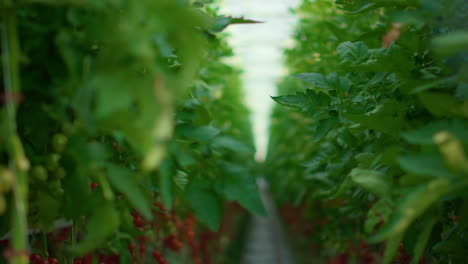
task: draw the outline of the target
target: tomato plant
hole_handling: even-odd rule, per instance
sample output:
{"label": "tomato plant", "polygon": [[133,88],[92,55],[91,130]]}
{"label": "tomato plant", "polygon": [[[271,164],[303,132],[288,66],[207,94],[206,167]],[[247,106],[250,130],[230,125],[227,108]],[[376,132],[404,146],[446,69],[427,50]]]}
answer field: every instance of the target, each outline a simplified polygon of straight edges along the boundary
{"label": "tomato plant", "polygon": [[[222,61],[233,54],[220,32],[230,24],[256,22],[250,20],[221,16],[212,1],[85,1],[12,0],[0,2],[2,30],[2,98],[0,109],[0,228],[2,263],[96,263],[204,263],[219,262],[229,242],[215,243],[224,232],[232,232],[237,224],[223,219],[225,205],[234,202],[251,211],[262,214],[264,210],[255,185],[252,137],[246,109],[242,102],[239,70]],[[243,214],[243,210],[232,210],[233,218]]]}
{"label": "tomato plant", "polygon": [[295,34],[295,46],[286,51],[286,64],[293,76],[285,79],[278,85],[281,96],[272,98],[280,104],[274,110],[266,169],[278,203],[284,205],[282,212],[285,220],[292,223],[290,233],[296,242],[294,246],[302,263],[309,263],[311,258],[330,263],[461,263],[468,261],[463,249],[466,245],[466,194],[468,122],[466,94],[466,5],[461,1],[367,1],[318,1],[304,1],[295,12],[301,18]]}

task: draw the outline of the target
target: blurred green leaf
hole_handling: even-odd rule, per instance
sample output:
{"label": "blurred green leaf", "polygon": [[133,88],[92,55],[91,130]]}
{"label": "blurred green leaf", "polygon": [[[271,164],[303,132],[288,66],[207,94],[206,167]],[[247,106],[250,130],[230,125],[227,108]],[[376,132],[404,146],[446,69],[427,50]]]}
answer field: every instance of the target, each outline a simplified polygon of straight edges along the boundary
{"label": "blurred green leaf", "polygon": [[351,180],[367,191],[376,195],[381,198],[386,198],[390,196],[391,182],[389,178],[382,172],[355,168],[350,173]]}
{"label": "blurred green leaf", "polygon": [[366,12],[370,11],[371,10],[379,8],[383,6],[385,6],[384,5],[374,2],[368,2],[364,3],[358,8],[354,10],[347,12],[347,14],[352,15],[360,14]]}
{"label": "blurred green leaf", "polygon": [[186,196],[197,218],[198,219],[213,231],[217,231],[219,228],[222,215],[222,204],[219,197],[212,191],[204,189],[200,189],[200,187],[195,184],[189,184],[186,192]]}
{"label": "blurred green leaf", "polygon": [[381,241],[385,239],[401,236],[413,221],[427,211],[432,206],[436,203],[445,195],[451,192],[455,188],[447,179],[437,179],[432,181],[431,181],[425,185],[418,187],[405,195],[400,201],[396,202],[398,206],[390,222],[377,234],[371,239],[374,241]]}
{"label": "blurred green leaf", "polygon": [[165,207],[170,210],[171,208],[172,210],[173,198],[173,186],[172,184],[175,173],[174,165],[172,161],[168,159],[167,159],[160,165],[159,172],[159,185],[161,198]]}
{"label": "blurred green leaf", "polygon": [[318,125],[316,129],[314,134],[313,141],[316,142],[320,140],[336,125],[337,121],[336,119],[332,118],[325,118],[327,119],[320,120]]}
{"label": "blurred green leaf", "polygon": [[183,130],[183,135],[188,138],[195,141],[200,142],[206,142],[212,139],[216,136],[222,132],[218,129],[212,126],[201,126],[197,127],[189,126],[184,126],[180,128]]}
{"label": "blurred green leaf", "polygon": [[367,215],[366,220],[364,224],[364,229],[366,233],[371,234],[374,230],[380,223],[384,223],[388,221],[393,211],[392,205],[389,201],[384,199],[380,199],[380,200],[376,202],[368,212]]}
{"label": "blurred green leaf", "polygon": [[338,46],[337,51],[338,55],[342,58],[343,61],[348,61],[354,63],[362,62],[363,61],[368,58],[369,52],[369,50],[365,43],[361,41],[357,42],[350,42],[348,41],[343,43]]}
{"label": "blurred green leaf", "polygon": [[401,156],[397,160],[402,169],[409,173],[428,176],[446,178],[450,178],[454,176],[446,166],[441,158],[439,154],[433,153],[435,154],[417,154]]}
{"label": "blurred green leaf", "polygon": [[466,51],[468,50],[468,31],[458,31],[456,32],[451,32],[447,34],[439,36],[433,39],[433,45],[434,51],[438,54],[442,56],[448,56],[453,55],[459,52]]}
{"label": "blurred green leaf", "polygon": [[35,219],[37,216],[37,221],[39,228],[45,232],[53,231],[55,222],[61,215],[61,202],[47,193],[39,191],[37,194],[36,202],[38,206],[37,211],[37,215],[33,215]]}
{"label": "blurred green leaf", "polygon": [[212,25],[210,31],[215,33],[223,31],[225,28],[232,24],[250,24],[263,23],[261,22],[243,18],[224,17],[220,16],[222,17],[217,17],[213,19]]}
{"label": "blurred green leaf", "polygon": [[264,207],[256,181],[255,177],[249,173],[248,169],[232,164],[226,163],[221,166],[226,174],[226,177],[220,181],[220,185],[216,186],[220,189],[219,192],[225,196],[227,200],[239,202],[240,205],[253,213],[259,215],[266,215],[266,211]]}
{"label": "blurred green leaf", "polygon": [[118,213],[110,203],[105,203],[95,208],[87,223],[86,230],[86,234],[83,239],[78,243],[70,248],[70,251],[75,255],[81,256],[92,251],[103,244],[117,229],[119,226],[119,217]]}
{"label": "blurred green leaf", "polygon": [[442,131],[447,131],[466,143],[468,143],[468,123],[460,119],[452,119],[450,120],[443,120],[437,121],[433,123],[428,124],[420,128],[411,131],[403,132],[402,135],[403,138],[410,143],[414,144],[429,145],[434,145],[435,143],[433,138],[436,133]]}
{"label": "blurred green leaf", "polygon": [[444,117],[457,116],[468,117],[468,105],[466,104],[463,105],[460,101],[455,98],[450,94],[438,92],[426,92],[418,94],[421,103],[426,107],[426,109],[430,112],[437,117]]}
{"label": "blurred green leaf", "polygon": [[144,195],[141,188],[140,189],[138,185],[135,180],[132,176],[132,172],[125,168],[114,165],[109,163],[107,166],[108,173],[107,175],[110,182],[117,190],[126,195],[130,203],[147,219],[151,219],[152,217],[151,210],[149,202]]}
{"label": "blurred green leaf", "polygon": [[250,147],[240,140],[237,139],[233,137],[227,136],[219,136],[214,139],[212,144],[213,148],[217,148],[226,149],[232,151],[236,153],[249,154],[253,153],[254,151],[252,147]]}
{"label": "blurred green leaf", "polygon": [[424,225],[422,231],[419,235],[417,239],[417,243],[414,247],[411,264],[417,264],[423,256],[426,246],[430,238],[433,228],[437,221],[436,217],[431,215],[424,220]]}
{"label": "blurred green leaf", "polygon": [[402,128],[404,124],[404,120],[403,109],[401,104],[395,101],[389,101],[385,103],[378,106],[373,110],[364,114],[342,113],[343,117],[350,120],[360,124],[367,128],[375,129],[375,130],[395,136],[399,135],[399,133]]}
{"label": "blurred green leaf", "polygon": [[390,264],[395,256],[398,250],[400,245],[403,238],[403,234],[399,234],[388,239],[384,254],[382,261],[382,264]]}

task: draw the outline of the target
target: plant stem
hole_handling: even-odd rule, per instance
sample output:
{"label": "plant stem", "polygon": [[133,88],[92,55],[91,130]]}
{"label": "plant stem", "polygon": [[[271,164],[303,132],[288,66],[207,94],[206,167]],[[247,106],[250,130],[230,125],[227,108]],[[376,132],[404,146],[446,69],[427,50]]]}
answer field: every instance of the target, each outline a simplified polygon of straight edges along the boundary
{"label": "plant stem", "polygon": [[26,172],[29,168],[29,162],[25,156],[21,141],[17,133],[15,97],[19,94],[20,90],[19,61],[20,55],[16,19],[16,10],[12,7],[1,9],[3,22],[2,27],[2,50],[4,86],[5,92],[8,96],[5,104],[6,110],[6,134],[7,138],[9,155],[9,166],[14,175],[11,227],[12,241],[11,240],[12,252],[10,260],[11,264],[28,264],[27,246],[28,242],[27,237],[27,197],[28,189]]}

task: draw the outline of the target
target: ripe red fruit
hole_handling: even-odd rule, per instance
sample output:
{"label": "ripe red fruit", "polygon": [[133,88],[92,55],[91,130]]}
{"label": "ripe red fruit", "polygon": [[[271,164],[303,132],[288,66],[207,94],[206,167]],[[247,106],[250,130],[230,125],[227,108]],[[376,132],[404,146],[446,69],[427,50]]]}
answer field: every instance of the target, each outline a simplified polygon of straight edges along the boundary
{"label": "ripe red fruit", "polygon": [[139,255],[141,259],[143,259],[146,251],[146,243],[141,243],[139,246]]}
{"label": "ripe red fruit", "polygon": [[375,262],[374,255],[368,252],[367,252],[360,254],[360,262],[358,263],[363,264],[374,264]]}
{"label": "ripe red fruit", "polygon": [[36,254],[32,254],[29,257],[29,261],[30,259],[31,263],[35,264],[40,262],[42,259],[40,255]]}
{"label": "ripe red fruit", "polygon": [[181,249],[182,248],[182,244],[179,239],[178,239],[176,234],[172,234],[165,238],[163,242],[164,246],[165,247],[174,251],[177,251]]}
{"label": "ripe red fruit", "polygon": [[54,258],[52,258],[52,257],[48,259],[48,263],[51,264],[59,264],[59,263],[58,259]]}
{"label": "ripe red fruit", "polygon": [[90,253],[82,257],[82,264],[92,264],[93,260],[93,256],[92,253]]}
{"label": "ripe red fruit", "polygon": [[128,247],[129,252],[131,256],[135,256],[135,252],[136,246],[133,244],[129,244]]}
{"label": "ripe red fruit", "polygon": [[345,253],[344,253],[337,255],[337,263],[340,264],[348,264],[349,262],[349,255]]}
{"label": "ripe red fruit", "polygon": [[67,227],[61,228],[58,234],[56,236],[54,240],[54,241],[56,245],[57,246],[66,240],[71,230],[71,226]]}
{"label": "ripe red fruit", "polygon": [[98,259],[98,263],[101,264],[105,264],[106,262],[106,256],[103,254],[99,254]]}
{"label": "ripe red fruit", "polygon": [[119,149],[119,144],[116,142],[112,142],[112,146],[115,151],[118,151]]}
{"label": "ripe red fruit", "polygon": [[157,261],[158,264],[168,264],[167,262],[158,250],[154,250],[152,253],[153,258]]}
{"label": "ripe red fruit", "polygon": [[96,182],[92,182],[90,185],[90,189],[93,190],[100,185]]}
{"label": "ripe red fruit", "polygon": [[118,264],[120,263],[120,259],[118,255],[114,254],[106,257],[108,258],[106,259],[107,263],[105,264]]}

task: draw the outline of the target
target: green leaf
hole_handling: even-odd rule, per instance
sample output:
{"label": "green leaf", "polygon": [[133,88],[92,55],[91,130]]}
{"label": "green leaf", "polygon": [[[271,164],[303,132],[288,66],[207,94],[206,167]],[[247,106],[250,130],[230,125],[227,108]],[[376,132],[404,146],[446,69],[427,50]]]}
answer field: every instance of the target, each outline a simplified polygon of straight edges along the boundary
{"label": "green leaf", "polygon": [[232,18],[230,17],[218,17],[214,18],[212,23],[211,30],[213,32],[220,32],[224,30],[227,26],[229,26],[232,20]]}
{"label": "green leaf", "polygon": [[338,121],[334,118],[330,117],[319,121],[318,125],[315,131],[313,139],[314,142],[318,142],[320,140],[334,127],[337,122]]}
{"label": "green leaf", "polygon": [[455,54],[459,52],[466,51],[468,50],[468,31],[459,31],[457,32],[451,32],[447,34],[439,36],[433,39],[433,45],[434,51],[438,54],[442,56],[449,56]]}
{"label": "green leaf", "polygon": [[403,238],[403,234],[401,234],[390,238],[387,242],[386,249],[385,247],[385,252],[383,257],[382,264],[390,264],[395,256],[398,250],[400,245]]}
{"label": "green leaf", "polygon": [[173,198],[173,190],[172,181],[173,177],[175,174],[175,170],[173,162],[169,159],[167,159],[160,165],[159,172],[159,186],[161,198],[164,205],[167,209],[171,209],[172,208]]}
{"label": "green leaf", "polygon": [[131,171],[125,168],[116,166],[112,164],[107,164],[108,174],[108,178],[110,182],[117,190],[126,195],[129,201],[146,219],[152,219],[151,209],[148,201],[143,194],[142,190],[138,186],[135,180],[132,176]]}
{"label": "green leaf", "polygon": [[381,172],[356,168],[350,172],[350,176],[353,182],[357,184],[364,189],[369,192],[381,198],[385,198],[390,196],[391,182],[389,178]]}
{"label": "green leaf", "polygon": [[389,218],[390,218],[393,211],[393,210],[389,201],[384,199],[380,199],[380,200],[376,202],[368,212],[366,220],[364,224],[364,229],[366,233],[371,234],[374,230],[377,225],[382,222],[387,222]]}
{"label": "green leaf", "polygon": [[354,15],[362,13],[375,9],[382,7],[383,5],[373,2],[366,2],[368,3],[363,3],[361,6],[354,10],[349,12],[345,12],[347,13],[345,14]]}
{"label": "green leaf", "polygon": [[348,61],[354,63],[358,63],[363,61],[367,59],[369,54],[369,50],[365,43],[361,41],[357,42],[353,42],[347,41],[338,46],[337,51],[338,55],[342,58],[343,61]]}
{"label": "green leaf", "polygon": [[354,158],[358,163],[359,167],[364,168],[369,168],[373,162],[376,158],[377,155],[373,153],[367,152],[362,152],[364,153],[360,153],[354,156]]}
{"label": "green leaf", "polygon": [[212,126],[202,126],[196,127],[187,125],[182,127],[184,136],[192,140],[199,142],[206,142],[212,139],[222,132],[218,129]]}
{"label": "green leaf", "polygon": [[450,77],[442,78],[424,85],[416,87],[410,91],[410,94],[414,94],[418,93],[435,88],[447,88],[454,84],[456,80],[457,79],[453,76]]}
{"label": "green leaf", "polygon": [[271,98],[277,102],[285,106],[297,108],[303,111],[306,111],[309,107],[309,101],[305,93],[299,92],[297,92],[296,95],[290,95],[271,97]]}
{"label": "green leaf", "polygon": [[303,111],[308,111],[316,113],[314,114],[320,113],[320,111],[328,108],[331,101],[330,97],[323,93],[318,92],[318,93],[310,89],[306,89],[306,93],[300,92],[296,92],[296,95],[291,95],[272,97],[275,101],[286,106],[297,108]]}
{"label": "green leaf", "polygon": [[188,179],[188,175],[185,172],[181,171],[177,171],[175,177],[174,176],[174,181],[179,188],[183,190],[185,190],[185,188],[189,181]]}
{"label": "green leaf", "polygon": [[208,227],[212,230],[215,231],[219,229],[219,227],[222,215],[222,205],[221,201],[217,195],[212,191],[204,189],[200,189],[196,184],[189,184],[187,189],[186,196],[191,206],[194,211],[196,218],[198,219]]}
{"label": "green leaf", "polygon": [[438,92],[425,92],[419,94],[419,98],[421,102],[427,110],[437,117],[448,117],[457,116],[468,117],[468,112],[467,105],[462,105],[460,101],[450,94]]}
{"label": "green leaf", "polygon": [[219,190],[218,192],[223,194],[227,200],[240,202],[239,204],[254,214],[266,216],[266,211],[262,201],[260,195],[256,182],[256,178],[245,168],[232,164],[227,163],[220,166],[227,175],[221,180],[217,186]]}
{"label": "green leaf", "polygon": [[350,87],[350,83],[348,79],[343,77],[339,77],[337,73],[332,72],[326,77],[319,73],[303,73],[294,75],[292,76],[296,78],[315,85],[316,87],[322,89],[313,89],[316,93],[321,91],[327,94],[331,91],[337,91],[341,93],[347,92]]}
{"label": "green leaf", "polygon": [[454,186],[448,181],[444,179],[436,179],[423,186],[418,187],[407,194],[398,202],[397,201],[398,206],[394,215],[389,223],[377,234],[370,240],[377,241],[381,241],[388,238],[398,236],[404,233],[404,232],[410,225],[417,218],[429,209],[429,208],[442,199],[442,197],[454,190]]}
{"label": "green leaf", "polygon": [[420,232],[416,241],[417,241],[416,245],[414,246],[411,264],[417,264],[423,255],[425,249],[428,242],[434,226],[437,222],[437,218],[431,215],[426,219],[423,227],[422,232]]}
{"label": "green leaf", "polygon": [[465,143],[468,143],[468,122],[458,119],[452,119],[450,120],[443,120],[435,122],[414,130],[402,133],[402,137],[408,142],[413,144],[428,145],[434,145],[433,136],[437,133],[441,131],[448,131],[449,133],[454,135]]}
{"label": "green leaf", "polygon": [[404,171],[418,175],[422,175],[434,177],[447,178],[455,177],[448,169],[441,158],[439,154],[414,154],[398,157],[397,161],[400,166]]}
{"label": "green leaf", "polygon": [[378,106],[373,110],[364,114],[342,113],[343,117],[349,120],[353,121],[362,125],[367,128],[376,129],[374,130],[389,134],[393,136],[397,136],[404,124],[404,109],[401,104],[395,101],[389,101],[385,103]]}
{"label": "green leaf", "polygon": [[323,74],[317,73],[301,73],[299,74],[293,75],[293,77],[306,82],[311,83],[320,88],[322,88],[326,89],[328,86],[328,82],[327,78]]}
{"label": "green leaf", "polygon": [[99,120],[107,117],[117,111],[123,110],[127,110],[132,102],[133,90],[123,84],[128,84],[128,80],[121,80],[121,76],[99,75],[92,81],[92,86],[95,87],[97,93],[96,112],[96,116]]}
{"label": "green leaf", "polygon": [[383,72],[377,72],[373,77],[366,85],[368,87],[374,86],[375,85],[381,82],[387,75],[387,73]]}
{"label": "green leaf", "polygon": [[468,82],[460,82],[457,86],[455,94],[456,98],[460,100],[468,100]]}
{"label": "green leaf", "polygon": [[213,140],[212,145],[213,148],[226,149],[232,151],[236,153],[248,154],[252,154],[254,151],[254,149],[243,142],[242,141],[230,136],[218,136]]}
{"label": "green leaf", "polygon": [[332,159],[336,154],[338,150],[334,145],[328,143],[324,143],[326,144],[322,145],[321,150],[317,153],[309,160],[305,162],[301,163],[301,165],[308,168],[312,170],[314,170],[318,168],[324,164]]}
{"label": "green leaf", "polygon": [[99,247],[116,231],[119,226],[119,217],[118,213],[112,205],[108,203],[105,203],[95,208],[95,209],[90,217],[86,227],[86,234],[84,239],[74,246],[69,249],[75,255],[83,255]]}
{"label": "green leaf", "polygon": [[240,18],[233,17],[231,21],[231,24],[249,24],[264,23],[261,21],[257,21],[249,19],[246,19],[242,17]]}
{"label": "green leaf", "polygon": [[45,192],[37,192],[37,197],[35,201],[38,204],[37,213],[38,214],[33,217],[37,217],[38,226],[41,230],[46,232],[53,231],[55,220],[58,219],[61,213],[60,208],[61,210],[61,202],[53,197],[49,194]]}
{"label": "green leaf", "polygon": [[210,31],[215,33],[223,31],[225,28],[232,24],[252,24],[261,23],[263,22],[251,20],[243,18],[239,18],[227,17],[220,16],[213,19],[213,20]]}
{"label": "green leaf", "polygon": [[339,197],[343,195],[350,189],[354,186],[350,176],[348,175],[347,175],[338,188],[331,196],[332,199]]}

